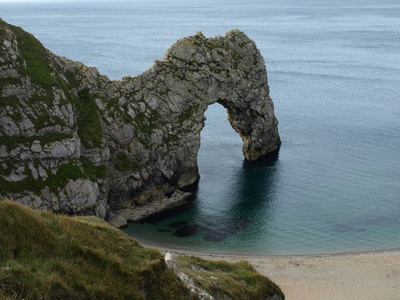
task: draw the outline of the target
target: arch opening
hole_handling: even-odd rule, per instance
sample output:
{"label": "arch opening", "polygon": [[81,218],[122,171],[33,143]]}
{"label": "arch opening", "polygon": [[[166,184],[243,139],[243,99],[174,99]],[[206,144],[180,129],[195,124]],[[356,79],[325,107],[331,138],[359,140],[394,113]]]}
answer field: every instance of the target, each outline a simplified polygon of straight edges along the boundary
{"label": "arch opening", "polygon": [[228,109],[218,102],[208,106],[204,114],[205,122],[200,134],[200,147],[198,155],[199,168],[203,165],[201,161],[206,160],[211,161],[215,166],[227,159],[231,161],[234,160],[240,162],[243,160],[243,155],[241,151],[243,142],[239,134],[234,129],[229,121]]}

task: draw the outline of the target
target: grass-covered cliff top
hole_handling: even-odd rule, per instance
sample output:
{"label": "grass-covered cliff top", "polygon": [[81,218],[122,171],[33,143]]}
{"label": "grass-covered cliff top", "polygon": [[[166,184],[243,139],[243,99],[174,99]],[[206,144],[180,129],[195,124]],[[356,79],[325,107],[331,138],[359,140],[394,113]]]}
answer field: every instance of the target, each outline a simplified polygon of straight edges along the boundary
{"label": "grass-covered cliff top", "polygon": [[98,218],[74,218],[59,216],[43,211],[35,211],[12,202],[0,201],[0,299],[17,296],[18,299],[184,299],[190,299],[188,292],[172,271],[167,268],[162,255],[159,251],[144,248],[131,238]]}
{"label": "grass-covered cliff top", "polygon": [[[172,270],[168,269],[160,251],[143,248],[134,240],[119,230],[112,227],[106,222],[94,217],[69,217],[56,215],[48,212],[33,210],[10,201],[0,201],[0,299],[158,299],[196,299],[184,286]],[[266,295],[283,295],[279,288],[267,279],[259,274],[246,262],[232,264],[224,262],[212,262],[193,257],[184,256],[179,259],[181,269],[191,277],[197,285],[213,295],[224,294],[233,299],[265,299]]]}
{"label": "grass-covered cliff top", "polygon": [[178,256],[179,268],[187,275],[194,280],[196,286],[201,288],[216,299],[241,299],[245,300],[260,299],[284,299],[285,297],[280,288],[267,278],[258,273],[247,261],[239,261],[234,263],[230,263],[223,261],[209,261],[193,256]]}

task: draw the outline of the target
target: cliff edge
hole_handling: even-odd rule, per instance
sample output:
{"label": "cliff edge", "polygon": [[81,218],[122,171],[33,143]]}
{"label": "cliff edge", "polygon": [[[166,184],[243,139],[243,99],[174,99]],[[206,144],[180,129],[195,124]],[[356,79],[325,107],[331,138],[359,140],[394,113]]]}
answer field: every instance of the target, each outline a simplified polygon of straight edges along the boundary
{"label": "cliff edge", "polygon": [[227,109],[229,122],[243,140],[243,154],[247,160],[255,160],[279,148],[280,142],[273,105],[269,92],[265,63],[254,42],[238,30],[232,30],[223,37],[205,38],[202,33],[179,40],[166,52],[163,61],[156,61],[150,69],[135,77],[125,77],[119,81],[112,81],[92,67],[55,55],[43,47],[35,37],[19,28],[0,20],[0,198],[11,199],[34,208],[75,215],[95,215],[101,218],[108,218],[119,225],[185,202],[191,195],[181,190],[198,181],[197,155],[200,145],[200,133],[204,125],[204,113],[208,106],[217,102]]}
{"label": "cliff edge", "polygon": [[281,300],[286,298],[278,286],[260,274],[248,263],[244,261],[233,263],[218,261],[207,261],[196,257],[180,256],[173,266],[158,250],[144,248],[135,240],[96,217],[68,217],[31,209],[13,202],[0,200],[0,299],[165,299],[258,299]]}

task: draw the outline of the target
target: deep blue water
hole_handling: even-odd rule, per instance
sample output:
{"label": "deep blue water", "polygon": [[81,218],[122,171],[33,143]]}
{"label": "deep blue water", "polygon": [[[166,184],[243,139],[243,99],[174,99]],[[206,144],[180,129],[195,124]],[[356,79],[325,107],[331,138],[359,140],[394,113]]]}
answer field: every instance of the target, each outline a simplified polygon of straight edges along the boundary
{"label": "deep blue water", "polygon": [[256,1],[173,1],[86,2],[20,3],[0,2],[0,17],[34,34],[54,53],[98,67],[99,71],[113,79],[139,74],[151,66],[154,59],[162,59],[164,52],[178,39],[200,30],[207,36],[221,35],[233,28],[239,28],[255,41],[266,61],[270,86],[282,142],[278,157],[262,164],[250,166],[244,164],[240,138],[227,122],[225,110],[217,104],[208,108],[206,125],[203,130],[199,160],[201,178],[196,198],[188,209],[170,214],[154,223],[133,224],[125,231],[139,239],[166,246],[216,252],[259,254],[294,254],[357,251],[400,247],[400,1],[378,1],[345,0],[331,1]]}

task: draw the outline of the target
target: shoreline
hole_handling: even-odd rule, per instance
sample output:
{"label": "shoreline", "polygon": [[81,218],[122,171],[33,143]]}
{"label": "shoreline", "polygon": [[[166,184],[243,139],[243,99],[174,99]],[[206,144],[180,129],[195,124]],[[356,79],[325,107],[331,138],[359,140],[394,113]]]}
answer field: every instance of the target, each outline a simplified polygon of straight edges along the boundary
{"label": "shoreline", "polygon": [[204,251],[198,250],[199,251],[192,250],[188,248],[178,248],[171,246],[166,246],[140,239],[130,236],[136,240],[144,247],[148,248],[157,249],[164,253],[168,251],[168,252],[175,253],[179,255],[184,255],[207,256],[207,255],[214,256],[241,257],[252,257],[256,258],[259,257],[274,258],[297,257],[316,257],[352,255],[367,254],[376,254],[390,252],[400,252],[400,247],[398,248],[377,249],[371,250],[350,251],[338,252],[319,253],[301,254],[252,254],[232,253],[228,253]]}
{"label": "shoreline", "polygon": [[210,260],[224,260],[230,262],[241,260],[247,260],[261,274],[267,277],[280,286],[285,295],[287,300],[317,300],[326,299],[335,300],[350,299],[354,300],[399,299],[400,283],[400,248],[351,252],[320,254],[276,255],[226,254],[197,251],[186,249],[175,249],[170,247],[160,246],[145,241],[137,240],[144,247],[159,249],[164,255],[167,251],[181,255],[191,255]]}

